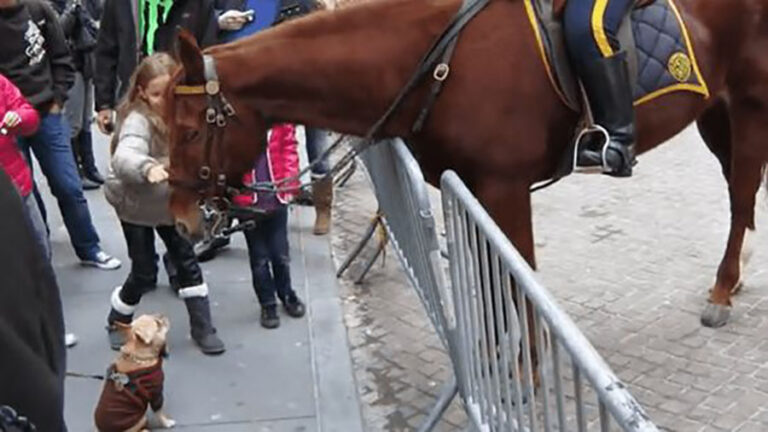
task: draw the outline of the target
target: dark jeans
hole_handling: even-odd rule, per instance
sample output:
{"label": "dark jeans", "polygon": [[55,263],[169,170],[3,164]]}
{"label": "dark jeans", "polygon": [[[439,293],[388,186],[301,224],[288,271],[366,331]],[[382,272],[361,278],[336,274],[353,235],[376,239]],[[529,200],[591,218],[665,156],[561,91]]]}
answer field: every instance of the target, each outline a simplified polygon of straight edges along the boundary
{"label": "dark jeans", "polygon": [[289,247],[287,233],[288,208],[283,206],[271,214],[259,220],[255,228],[244,232],[248,248],[254,289],[262,307],[276,305],[276,295],[283,301],[296,296],[291,286]]}
{"label": "dark jeans", "polygon": [[[52,193],[56,198],[72,244],[78,257],[82,260],[94,258],[100,248],[99,244],[100,240],[93,225],[87,202],[83,193],[81,181],[70,144],[70,133],[68,124],[63,114],[47,114],[42,117],[38,132],[33,136],[20,139],[18,143],[30,162],[30,150],[35,156],[47,180]],[[46,211],[37,186],[34,191],[42,217],[46,220]]]}
{"label": "dark jeans", "polygon": [[[328,148],[328,134],[326,130],[313,128],[309,127],[305,127],[306,148],[308,160],[312,163]],[[327,156],[319,163],[312,168],[311,172],[313,176],[318,177],[326,175],[330,169]]]}
{"label": "dark jeans", "polygon": [[120,297],[122,301],[131,306],[137,305],[143,295],[156,287],[158,267],[155,245],[155,231],[159,235],[166,247],[168,258],[175,268],[177,273],[176,277],[181,288],[196,286],[203,284],[203,276],[192,246],[189,242],[179,235],[174,227],[168,226],[149,227],[137,225],[121,221],[123,232],[127,243],[129,256],[131,260],[131,269],[129,275],[120,292]]}

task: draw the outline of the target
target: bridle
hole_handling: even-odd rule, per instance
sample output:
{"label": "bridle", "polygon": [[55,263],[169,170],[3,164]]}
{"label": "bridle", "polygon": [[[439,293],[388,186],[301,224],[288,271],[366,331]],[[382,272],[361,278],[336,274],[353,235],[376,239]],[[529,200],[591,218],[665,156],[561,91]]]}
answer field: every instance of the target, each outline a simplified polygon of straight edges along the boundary
{"label": "bridle", "polygon": [[236,111],[223,94],[221,88],[213,57],[204,54],[203,58],[205,83],[200,85],[176,85],[173,90],[174,96],[206,96],[207,104],[205,112],[206,131],[203,164],[198,171],[197,179],[190,181],[172,178],[168,180],[170,185],[195,192],[202,197],[210,196],[213,200],[226,199],[228,192],[228,178],[222,169],[214,169],[212,164],[214,149],[219,163],[223,160],[223,139],[224,131],[228,123],[228,118],[236,117]]}
{"label": "bridle", "polygon": [[[199,85],[176,85],[173,90],[175,96],[207,96],[205,119],[207,123],[203,163],[195,180],[189,181],[171,178],[168,182],[173,186],[197,193],[201,198],[200,202],[205,220],[212,219],[217,231],[222,226],[228,212],[233,208],[227,196],[244,190],[228,187],[228,180],[223,170],[213,168],[214,149],[219,163],[223,160],[223,135],[229,118],[236,117],[236,111],[222,93],[214,59],[211,55],[203,55],[205,84]],[[363,139],[356,142],[334,165],[324,177],[332,176],[352,162],[357,155],[372,145],[408,95],[420,84],[425,76],[433,77],[431,89],[412,128],[412,133],[420,132],[450,70],[449,66],[460,32],[491,0],[464,0],[458,12],[418,63],[417,68],[383,115],[371,126]],[[287,183],[298,179],[341,146],[345,137],[341,136],[314,161],[295,176],[280,181],[246,187],[245,191],[262,191],[277,192]]]}

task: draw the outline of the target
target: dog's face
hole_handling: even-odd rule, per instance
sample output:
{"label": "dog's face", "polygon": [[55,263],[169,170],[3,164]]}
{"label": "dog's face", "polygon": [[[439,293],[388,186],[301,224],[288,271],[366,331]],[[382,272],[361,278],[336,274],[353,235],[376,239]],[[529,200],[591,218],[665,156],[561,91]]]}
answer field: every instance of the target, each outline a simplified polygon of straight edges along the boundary
{"label": "dog's face", "polygon": [[164,353],[166,346],[166,339],[170,324],[168,318],[162,315],[156,314],[150,315],[142,315],[133,320],[130,326],[125,326],[123,331],[126,331],[126,342],[121,351],[127,352],[144,357],[148,356],[157,357]]}

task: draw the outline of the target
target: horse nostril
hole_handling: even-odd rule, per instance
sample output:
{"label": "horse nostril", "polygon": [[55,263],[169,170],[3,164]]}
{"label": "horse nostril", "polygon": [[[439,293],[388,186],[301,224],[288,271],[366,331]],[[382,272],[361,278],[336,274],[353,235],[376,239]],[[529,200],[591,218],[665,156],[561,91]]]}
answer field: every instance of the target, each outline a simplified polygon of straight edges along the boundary
{"label": "horse nostril", "polygon": [[185,224],[181,222],[176,222],[175,226],[178,233],[184,237],[188,237],[189,232]]}

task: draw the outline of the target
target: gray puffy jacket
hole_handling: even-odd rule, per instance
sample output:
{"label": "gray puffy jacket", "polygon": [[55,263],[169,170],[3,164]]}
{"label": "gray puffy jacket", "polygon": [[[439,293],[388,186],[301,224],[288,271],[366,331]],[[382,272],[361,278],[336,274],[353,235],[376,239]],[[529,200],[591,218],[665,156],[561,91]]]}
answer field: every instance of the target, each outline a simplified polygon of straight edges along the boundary
{"label": "gray puffy jacket", "polygon": [[148,226],[173,225],[173,219],[169,210],[169,188],[167,182],[156,184],[149,183],[146,176],[149,169],[158,164],[168,167],[168,149],[167,144],[162,137],[153,136],[149,120],[143,115],[134,111],[127,116],[119,131],[117,146],[112,158],[104,190],[107,201],[114,207],[120,220],[139,225]]}

